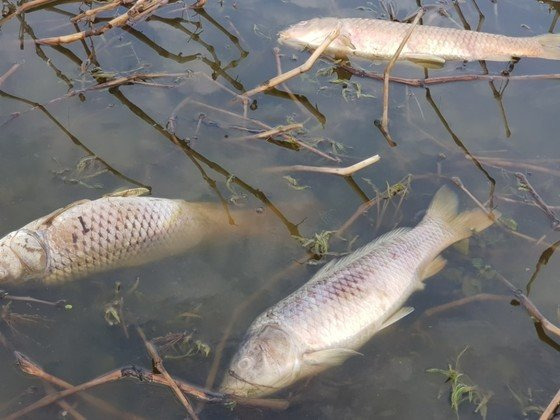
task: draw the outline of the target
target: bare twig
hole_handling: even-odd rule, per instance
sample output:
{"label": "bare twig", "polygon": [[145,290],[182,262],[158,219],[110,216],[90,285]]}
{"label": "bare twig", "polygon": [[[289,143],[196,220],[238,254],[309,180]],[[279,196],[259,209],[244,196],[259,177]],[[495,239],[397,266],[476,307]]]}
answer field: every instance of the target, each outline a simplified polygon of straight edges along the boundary
{"label": "bare twig", "polygon": [[[19,367],[26,373],[35,376],[60,386],[69,387],[68,389],[49,395],[9,416],[5,419],[14,419],[51,404],[63,398],[103,384],[127,378],[135,378],[144,383],[152,383],[169,386],[169,380],[162,375],[154,373],[142,367],[130,366],[115,370],[77,386],[72,386],[40,369],[25,356],[21,353],[15,352]],[[277,399],[247,398],[210,391],[181,380],[171,378],[181,391],[203,401],[224,404],[236,403],[247,406],[280,410],[288,408],[289,404],[287,400]],[[80,394],[85,400],[92,401],[97,398],[84,394]],[[128,419],[134,419],[139,417],[126,414]],[[108,404],[101,400],[102,404]]]}
{"label": "bare twig", "polygon": [[486,293],[480,293],[470,296],[464,297],[460,299],[437,306],[428,309],[423,313],[427,317],[433,316],[442,312],[462,306],[473,302],[488,301],[502,301],[511,300],[510,296],[492,294]]}
{"label": "bare twig", "polygon": [[35,43],[50,45],[59,45],[85,39],[89,37],[101,35],[113,28],[127,25],[135,21],[142,19],[156,11],[160,7],[166,4],[168,0],[138,0],[133,7],[132,7],[126,12],[116,17],[100,28],[94,29],[87,31],[83,31],[68,35],[47,38],[37,39]]}
{"label": "bare twig", "polygon": [[[289,87],[284,84],[279,84],[285,91],[288,95],[291,100],[305,113],[308,109],[301,103],[297,96],[293,93]],[[273,51],[275,58],[278,76],[282,75],[283,73],[281,61],[281,56],[279,47],[274,47]]]}
{"label": "bare twig", "polygon": [[341,168],[333,167],[322,167],[301,165],[285,166],[272,167],[265,170],[268,172],[312,172],[345,176],[349,176],[360,170],[377,162],[381,159],[378,154],[368,158],[353,165]]}
{"label": "bare twig", "polygon": [[540,195],[539,195],[523,173],[518,172],[514,174],[516,177],[526,188],[539,208],[545,213],[550,220],[554,230],[560,230],[560,221],[557,217],[553,210],[547,205]]}
{"label": "bare twig", "polygon": [[42,304],[50,306],[63,307],[66,302],[67,301],[62,299],[57,301],[49,301],[38,299],[28,296],[16,296],[10,295],[6,292],[0,289],[0,300],[19,301],[25,302]]}
{"label": "bare twig", "polygon": [[546,318],[538,309],[533,303],[522,291],[523,290],[517,288],[508,280],[500,273],[496,272],[497,278],[512,292],[515,297],[519,302],[527,311],[535,321],[541,325],[545,331],[556,336],[558,338],[560,338],[560,328],[555,325]]}
{"label": "bare twig", "polygon": [[266,139],[271,138],[279,134],[294,130],[301,129],[303,128],[303,124],[299,123],[295,123],[293,124],[283,125],[272,128],[272,129],[257,133],[253,135],[231,138],[230,137],[229,141],[241,140],[262,139]]}
{"label": "bare twig", "polygon": [[340,34],[341,27],[340,23],[325,39],[321,44],[308,59],[305,63],[281,75],[275,77],[265,82],[259,86],[244,93],[244,96],[249,97],[258,93],[263,92],[302,74],[310,70],[319,57]]}
{"label": "bare twig", "polygon": [[19,68],[21,64],[17,63],[13,65],[1,76],[0,77],[0,85],[1,87],[3,83]]}
{"label": "bare twig", "polygon": [[144,333],[140,327],[137,327],[137,331],[143,341],[146,348],[152,359],[152,363],[155,370],[161,374],[166,380],[169,386],[173,391],[181,403],[182,403],[190,417],[194,420],[198,420],[198,416],[192,406],[173,379],[164,367],[163,362],[154,345],[149,341],[147,339]]}
{"label": "bare twig", "polygon": [[[80,413],[72,406],[64,400],[58,400],[57,403],[61,409],[67,412],[70,416],[76,420],[86,420],[86,417]],[[56,392],[53,386],[45,382],[43,385],[46,393],[49,394]]]}
{"label": "bare twig", "polygon": [[[461,82],[480,81],[506,81],[504,80],[517,81],[548,80],[556,80],[560,79],[560,73],[555,73],[551,74],[523,75],[506,75],[500,74],[496,75],[486,74],[464,74],[453,76],[445,76],[422,78],[407,78],[390,76],[389,80],[391,82],[416,87],[427,87],[433,85]],[[356,76],[370,78],[375,80],[384,81],[384,75],[379,73],[371,72],[355,68],[345,64],[339,64],[339,67]]]}
{"label": "bare twig", "polygon": [[387,134],[389,140],[390,138],[388,128],[388,112],[389,90],[390,73],[392,69],[413,32],[424,13],[424,9],[420,8],[417,14],[395,53],[389,62],[384,72],[383,108],[383,113],[381,127],[383,132]]}
{"label": "bare twig", "polygon": [[558,390],[558,391],[548,405],[540,417],[539,420],[552,420],[554,416],[556,409],[560,403],[560,390]]}

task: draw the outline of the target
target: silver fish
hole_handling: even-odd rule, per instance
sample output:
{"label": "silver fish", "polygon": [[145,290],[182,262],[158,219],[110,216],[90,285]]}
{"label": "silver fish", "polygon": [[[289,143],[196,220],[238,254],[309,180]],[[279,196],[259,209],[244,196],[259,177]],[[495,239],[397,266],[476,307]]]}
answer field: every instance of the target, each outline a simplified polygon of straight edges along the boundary
{"label": "silver fish", "polygon": [[[421,25],[417,25],[407,43],[399,56],[399,60],[407,60],[428,66],[442,66],[446,60],[481,60],[508,61],[513,58],[532,57],[560,60],[560,34],[550,34],[528,37],[515,37],[458,29]],[[333,41],[324,53],[340,56],[355,56],[371,60],[380,59],[388,60],[392,58],[405,36],[411,24],[376,19],[348,18],[329,18],[318,18],[298,23],[279,33],[279,42],[295,47],[316,49],[337,25],[341,25],[341,35]]]}
{"label": "silver fish", "polygon": [[[148,197],[131,197],[121,196],[79,201],[32,222],[0,239],[0,283],[7,282],[17,283],[32,279],[40,279],[46,284],[56,283],[111,269],[139,265],[183,252],[211,236],[223,234],[228,228],[234,231],[239,228],[229,224],[226,213],[221,206],[210,203],[195,203],[179,200]],[[254,212],[240,211],[234,214],[240,218],[255,220]]]}
{"label": "silver fish", "polygon": [[490,226],[494,221],[480,209],[457,214],[457,196],[444,186],[437,192],[423,220],[414,228],[400,228],[388,233],[346,257],[328,264],[302,287],[257,317],[248,330],[242,344],[233,359],[221,385],[221,391],[242,396],[261,396],[273,393],[299,380],[341,363],[353,354],[377,332],[410,313],[413,309],[401,307],[412,293],[423,288],[423,280],[435,274],[444,267],[445,261],[439,254],[450,245]]}

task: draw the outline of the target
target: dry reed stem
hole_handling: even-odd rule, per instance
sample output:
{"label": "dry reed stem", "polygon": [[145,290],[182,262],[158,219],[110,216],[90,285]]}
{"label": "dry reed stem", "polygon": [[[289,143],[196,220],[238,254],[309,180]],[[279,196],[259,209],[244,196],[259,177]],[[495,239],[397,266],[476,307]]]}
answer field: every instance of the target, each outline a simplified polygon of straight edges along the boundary
{"label": "dry reed stem", "polygon": [[32,0],[21,5],[17,7],[17,9],[12,13],[0,19],[0,25],[1,25],[12,18],[20,15],[25,12],[34,8],[40,7],[44,5],[52,3],[59,0]]}
{"label": "dry reed stem", "polygon": [[0,290],[0,301],[4,300],[9,301],[16,301],[32,303],[43,304],[49,306],[63,307],[66,302],[67,301],[63,299],[56,301],[49,301],[38,299],[28,296],[13,296],[2,290]]}
{"label": "dry reed stem", "polygon": [[[80,413],[72,406],[64,400],[60,400],[56,402],[62,410],[67,412],[70,416],[76,420],[86,420],[86,417]],[[47,383],[43,383],[43,387],[46,393],[49,394],[56,392],[53,386]]]}
{"label": "dry reed stem", "polygon": [[381,159],[379,155],[375,155],[353,165],[341,168],[333,167],[322,167],[301,165],[285,166],[278,166],[265,169],[266,172],[313,172],[327,174],[332,174],[342,176],[349,176],[360,170],[377,162]]}
{"label": "dry reed stem", "polygon": [[295,123],[293,124],[283,125],[275,127],[271,129],[252,135],[230,138],[229,141],[249,140],[254,139],[267,139],[275,136],[279,134],[294,130],[301,129],[303,128],[303,124],[299,123]]}
{"label": "dry reed stem", "polygon": [[194,420],[198,420],[199,418],[192,406],[185,396],[181,391],[171,376],[167,371],[163,364],[163,362],[152,342],[148,341],[143,331],[140,327],[137,327],[137,331],[143,342],[152,360],[153,368],[159,372],[166,380],[168,385],[173,391],[186,410],[190,417]]}
{"label": "dry reed stem", "polygon": [[167,0],[138,0],[128,11],[118,16],[111,20],[105,25],[99,28],[87,31],[77,32],[73,34],[55,37],[37,39],[35,42],[39,44],[52,45],[57,45],[75,42],[79,40],[83,40],[89,37],[101,35],[111,29],[115,27],[123,26],[135,21],[143,18],[152,13],[160,7],[167,4]]}
{"label": "dry reed stem", "polygon": [[[294,94],[289,87],[282,83],[281,86],[285,91],[293,102],[299,107],[302,112],[306,113],[308,111],[305,107],[298,99]],[[273,51],[275,58],[278,77],[283,73],[281,61],[280,49],[276,46]]]}
{"label": "dry reed stem", "polygon": [[517,169],[522,168],[532,171],[556,176],[560,176],[560,170],[556,170],[525,162],[515,162],[504,160],[499,158],[479,157],[477,155],[476,160],[489,166],[502,169],[507,168]]}
{"label": "dry reed stem", "polygon": [[19,68],[21,64],[19,63],[17,63],[13,65],[1,76],[0,77],[0,85],[1,87],[3,83]]}
{"label": "dry reed stem", "polygon": [[383,113],[381,125],[382,131],[388,134],[388,112],[389,90],[389,83],[390,73],[392,69],[399,57],[402,51],[424,13],[424,9],[420,8],[417,13],[410,27],[407,31],[404,37],[395,53],[389,62],[384,72],[383,104]]}
{"label": "dry reed stem", "polygon": [[560,390],[558,390],[558,391],[548,405],[540,417],[539,420],[552,420],[554,416],[556,409],[560,403]]}
{"label": "dry reed stem", "polygon": [[93,9],[88,10],[70,19],[71,22],[75,23],[85,19],[89,20],[93,20],[98,14],[105,11],[109,11],[119,7],[121,4],[129,3],[133,0],[115,0],[111,2],[98,7]]}
{"label": "dry reed stem", "polygon": [[321,44],[308,59],[305,63],[281,75],[277,76],[250,90],[243,95],[247,98],[258,93],[263,92],[271,88],[283,83],[308,71],[309,71],[320,56],[328,47],[340,34],[341,26],[339,23],[336,28],[329,34]]}

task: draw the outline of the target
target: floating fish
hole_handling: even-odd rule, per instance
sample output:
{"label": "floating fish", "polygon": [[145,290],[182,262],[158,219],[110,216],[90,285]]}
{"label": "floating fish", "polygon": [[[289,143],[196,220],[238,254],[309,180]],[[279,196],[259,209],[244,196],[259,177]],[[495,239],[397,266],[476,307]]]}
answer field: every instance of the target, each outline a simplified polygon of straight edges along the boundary
{"label": "floating fish", "polygon": [[263,313],[252,323],[221,384],[221,391],[242,396],[261,396],[273,393],[301,379],[340,364],[350,356],[358,354],[357,350],[375,334],[410,313],[413,308],[401,307],[411,294],[424,287],[423,280],[437,273],[444,267],[445,261],[439,254],[450,245],[490,226],[494,221],[480,209],[457,214],[457,196],[444,186],[437,192],[423,220],[414,228],[402,228],[391,231],[340,260],[330,262],[302,287]]}
{"label": "floating fish", "polygon": [[[531,57],[560,60],[560,34],[550,34],[528,37],[515,37],[458,29],[421,25],[417,25],[399,56],[399,60],[408,60],[429,67],[441,66],[448,60],[479,60],[508,61],[515,58]],[[337,25],[341,25],[340,35],[330,45],[325,52],[339,57],[355,56],[371,60],[380,59],[388,60],[392,58],[412,24],[375,19],[351,18],[317,18],[298,23],[279,33],[279,42],[285,44],[301,48],[316,49]]]}
{"label": "floating fish", "polygon": [[[48,284],[57,283],[111,269],[139,265],[181,253],[195,246],[208,237],[222,235],[229,231],[240,231],[239,227],[230,224],[226,213],[221,205],[210,203],[196,203],[178,200],[148,197],[129,197],[125,191],[118,196],[110,196],[91,201],[81,200],[34,221],[0,239],[0,281],[17,283],[32,279],[39,279]],[[255,213],[248,210],[238,210],[231,214],[246,223],[255,223]]]}

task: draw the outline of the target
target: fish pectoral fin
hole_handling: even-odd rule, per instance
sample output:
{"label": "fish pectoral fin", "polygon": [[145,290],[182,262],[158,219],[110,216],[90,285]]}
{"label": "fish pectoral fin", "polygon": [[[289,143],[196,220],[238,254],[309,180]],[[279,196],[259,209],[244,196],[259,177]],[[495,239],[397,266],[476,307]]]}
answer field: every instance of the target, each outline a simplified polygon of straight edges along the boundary
{"label": "fish pectoral fin", "polygon": [[437,69],[442,68],[445,64],[445,59],[439,56],[428,54],[407,54],[405,58],[407,60],[426,68],[431,69]]}
{"label": "fish pectoral fin", "polygon": [[414,311],[414,307],[403,307],[400,309],[391,316],[386,320],[385,320],[381,326],[380,330],[386,328],[391,325],[408,315]]}
{"label": "fish pectoral fin", "polygon": [[352,356],[363,355],[355,350],[344,348],[332,348],[303,353],[303,360],[305,364],[316,366],[336,366],[341,364],[347,359]]}
{"label": "fish pectoral fin", "polygon": [[444,268],[446,264],[446,260],[440,256],[436,256],[423,270],[420,276],[420,280],[423,281],[430,277],[434,276]]}
{"label": "fish pectoral fin", "polygon": [[354,44],[353,44],[349,35],[347,34],[340,34],[338,37],[338,42],[339,42],[346,47],[350,48],[352,50],[356,50],[356,48]]}

